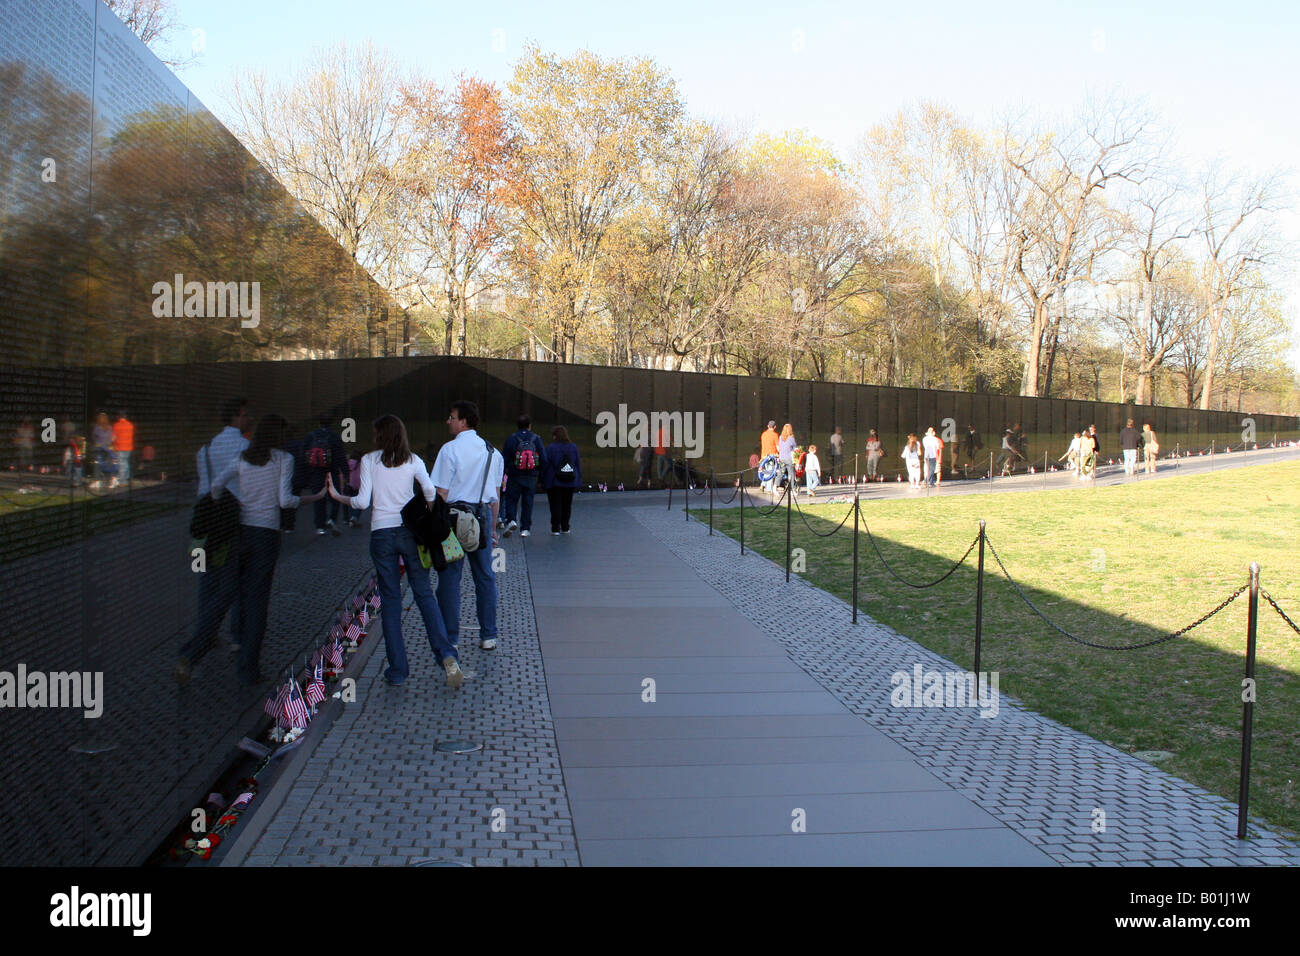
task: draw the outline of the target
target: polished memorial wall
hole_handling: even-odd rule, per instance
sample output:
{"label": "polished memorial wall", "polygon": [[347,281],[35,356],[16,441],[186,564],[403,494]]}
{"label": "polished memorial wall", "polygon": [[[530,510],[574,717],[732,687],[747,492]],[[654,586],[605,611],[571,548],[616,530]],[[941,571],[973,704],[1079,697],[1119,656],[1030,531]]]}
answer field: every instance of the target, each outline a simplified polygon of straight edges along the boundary
{"label": "polished memorial wall", "polygon": [[[1243,415],[802,381],[483,359],[397,357],[400,315],[382,291],[99,0],[0,0],[0,481],[0,579],[8,612],[0,638],[0,672],[102,674],[102,714],[88,718],[83,707],[0,708],[0,764],[6,798],[0,805],[0,864],[138,864],[202,799],[260,713],[264,690],[236,682],[234,658],[224,645],[211,652],[184,687],[173,678],[178,655],[194,633],[201,603],[188,532],[198,450],[220,430],[222,405],[246,397],[253,419],[276,412],[302,437],[321,415],[358,425],[353,450],[369,450],[369,421],[389,411],[406,419],[413,448],[431,462],[443,440],[449,402],[465,397],[480,404],[484,435],[499,446],[525,411],[543,436],[562,423],[582,448],[585,482],[632,486],[638,476],[631,445],[598,442],[600,419],[620,412],[698,414],[704,432],[689,465],[699,473],[743,469],[767,419],[792,423],[801,442],[816,441],[829,472],[829,434],[841,426],[849,462],[875,427],[891,453],[884,466],[892,480],[906,431],[973,423],[995,451],[1002,427],[1022,423],[1033,458],[1063,453],[1074,428],[1096,422],[1110,453],[1127,414],[1153,423],[1165,448],[1241,442]],[[302,658],[331,622],[339,600],[371,573],[365,528],[316,536],[310,507],[303,506],[281,544],[262,659],[268,680]],[[63,466],[70,437],[92,438],[95,419],[125,411],[135,427],[131,478],[115,487],[79,485]],[[1253,416],[1258,441],[1300,437],[1295,418]],[[85,478],[94,479],[93,450],[86,449]]]}

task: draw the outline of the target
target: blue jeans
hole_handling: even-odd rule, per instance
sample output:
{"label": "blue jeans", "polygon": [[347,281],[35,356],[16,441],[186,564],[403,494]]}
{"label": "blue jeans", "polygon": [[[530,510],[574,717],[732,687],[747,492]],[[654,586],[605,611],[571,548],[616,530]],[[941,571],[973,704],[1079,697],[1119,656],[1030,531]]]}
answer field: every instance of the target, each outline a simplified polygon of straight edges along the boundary
{"label": "blue jeans", "polygon": [[126,483],[130,481],[131,477],[131,457],[132,453],[129,451],[114,451],[114,455],[117,466],[117,477],[120,483]]}
{"label": "blue jeans", "polygon": [[440,664],[446,657],[457,658],[454,640],[449,640],[429,578],[429,571],[421,563],[414,537],[406,526],[371,530],[370,553],[375,565],[381,602],[381,618],[384,634],[388,664],[385,676],[391,683],[402,683],[410,673],[401,627],[402,609],[398,557],[402,558],[411,590],[421,614],[435,660]]}
{"label": "blue jeans", "polygon": [[237,661],[237,669],[240,680],[245,683],[257,683],[260,678],[259,666],[261,646],[265,635],[273,578],[281,547],[282,536],[279,530],[241,525],[238,568],[239,613],[235,622],[237,639],[240,646]]}
{"label": "blue jeans", "polygon": [[806,490],[810,492],[814,491],[819,487],[821,483],[819,474],[816,473],[806,472]]}
{"label": "blue jeans", "polygon": [[209,550],[205,571],[199,575],[195,629],[190,640],[181,645],[180,654],[196,664],[210,649],[229,610],[235,605],[232,621],[232,632],[238,641],[241,630],[242,608],[236,603],[239,583],[239,558],[241,550],[241,538],[237,536],[225,544]]}
{"label": "blue jeans", "polygon": [[458,642],[459,628],[461,583],[463,568],[467,562],[470,566],[475,585],[477,617],[480,628],[480,640],[497,638],[497,590],[492,564],[492,548],[490,544],[486,547],[466,554],[464,559],[449,564],[446,570],[438,574],[437,599],[448,639],[453,646]]}
{"label": "blue jeans", "polygon": [[925,465],[926,483],[931,487],[935,486],[937,478],[937,471],[938,463],[936,458],[930,457],[925,457]]}
{"label": "blue jeans", "polygon": [[522,479],[510,476],[502,499],[501,520],[506,524],[515,519],[517,504],[519,507],[519,525],[521,530],[531,530],[533,505],[536,488],[536,478]]}

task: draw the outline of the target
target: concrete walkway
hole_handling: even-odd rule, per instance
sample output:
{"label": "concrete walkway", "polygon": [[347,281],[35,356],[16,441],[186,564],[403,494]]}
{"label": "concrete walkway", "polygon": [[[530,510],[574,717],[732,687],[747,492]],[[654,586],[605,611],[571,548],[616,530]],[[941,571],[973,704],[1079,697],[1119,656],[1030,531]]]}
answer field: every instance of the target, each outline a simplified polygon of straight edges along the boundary
{"label": "concrete walkway", "polygon": [[555,728],[581,861],[587,865],[1031,865],[1051,862],[1041,851],[925,769],[907,751],[861,719],[797,666],[785,650],[607,496],[584,496],[575,505],[574,534],[534,537],[529,547],[529,568]]}

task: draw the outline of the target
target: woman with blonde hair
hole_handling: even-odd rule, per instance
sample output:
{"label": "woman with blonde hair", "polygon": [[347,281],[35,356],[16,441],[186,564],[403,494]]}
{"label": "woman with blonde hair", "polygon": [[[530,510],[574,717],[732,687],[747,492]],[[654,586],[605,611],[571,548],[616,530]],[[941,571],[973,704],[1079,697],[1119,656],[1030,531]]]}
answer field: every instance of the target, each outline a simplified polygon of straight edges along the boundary
{"label": "woman with blonde hair", "polygon": [[1159,446],[1156,434],[1149,423],[1144,423],[1142,435],[1144,460],[1144,473],[1153,474],[1157,471],[1156,462],[1159,450]]}
{"label": "woman with blonde hair", "polygon": [[793,491],[795,480],[795,473],[794,453],[797,443],[791,423],[786,423],[783,427],[778,442],[778,453],[782,472],[789,488]]}

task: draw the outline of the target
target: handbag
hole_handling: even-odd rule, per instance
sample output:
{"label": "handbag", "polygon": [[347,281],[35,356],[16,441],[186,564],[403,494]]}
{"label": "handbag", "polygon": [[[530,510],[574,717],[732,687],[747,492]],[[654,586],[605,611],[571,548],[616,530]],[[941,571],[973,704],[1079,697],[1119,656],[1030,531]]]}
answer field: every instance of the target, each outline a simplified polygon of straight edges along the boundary
{"label": "handbag", "polygon": [[454,532],[465,553],[469,553],[488,547],[491,539],[487,531],[483,517],[483,504],[493,450],[490,444],[485,440],[487,456],[478,505],[472,505],[467,502],[454,502],[448,510]]}
{"label": "handbag", "polygon": [[[209,548],[231,539],[238,533],[240,518],[240,507],[238,499],[227,489],[223,489],[221,496],[215,499],[210,491],[202,496],[194,506],[189,529],[191,537]],[[210,458],[210,445],[203,447],[210,485],[215,479]]]}
{"label": "handbag", "polygon": [[465,552],[454,532],[449,532],[445,539],[441,543],[442,552],[444,559],[448,564],[464,559]]}

